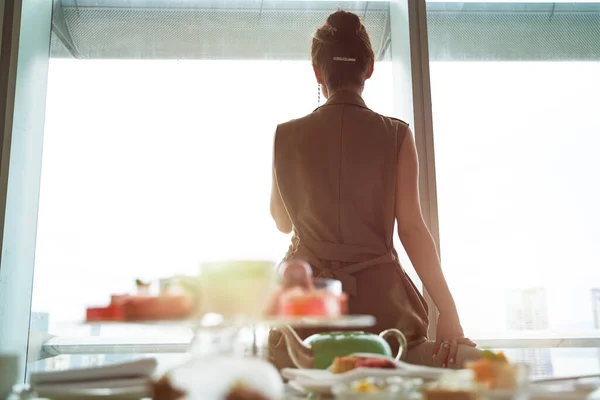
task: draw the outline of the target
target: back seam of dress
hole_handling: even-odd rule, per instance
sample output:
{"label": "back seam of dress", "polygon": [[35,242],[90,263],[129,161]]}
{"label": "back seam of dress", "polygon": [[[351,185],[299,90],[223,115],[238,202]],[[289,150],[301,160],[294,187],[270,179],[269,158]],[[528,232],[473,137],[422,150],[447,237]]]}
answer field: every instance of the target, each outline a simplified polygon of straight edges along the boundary
{"label": "back seam of dress", "polygon": [[344,114],[346,106],[342,104],[342,108],[340,118],[340,151],[339,155],[338,176],[338,202],[337,206],[338,220],[338,226],[339,236],[341,243],[345,243],[344,237],[341,224],[341,199],[342,177],[342,164],[344,147],[343,146],[343,138],[344,118]]}

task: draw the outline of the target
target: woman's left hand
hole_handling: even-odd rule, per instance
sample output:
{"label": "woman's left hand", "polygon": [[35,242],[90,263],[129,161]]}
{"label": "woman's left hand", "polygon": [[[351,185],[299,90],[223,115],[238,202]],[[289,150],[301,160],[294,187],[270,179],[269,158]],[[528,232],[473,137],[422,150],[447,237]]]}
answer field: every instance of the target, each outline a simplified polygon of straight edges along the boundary
{"label": "woman's left hand", "polygon": [[455,364],[459,345],[465,345],[473,347],[476,347],[476,343],[465,337],[458,316],[454,313],[448,313],[446,314],[440,314],[438,319],[436,341],[433,347],[433,358],[439,357],[443,368],[448,367],[448,364]]}

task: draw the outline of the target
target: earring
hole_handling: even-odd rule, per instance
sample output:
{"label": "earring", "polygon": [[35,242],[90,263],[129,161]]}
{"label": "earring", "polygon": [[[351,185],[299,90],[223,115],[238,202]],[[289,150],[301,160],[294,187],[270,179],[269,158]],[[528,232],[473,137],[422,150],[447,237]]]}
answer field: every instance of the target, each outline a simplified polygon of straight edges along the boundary
{"label": "earring", "polygon": [[318,108],[320,106],[321,96],[321,86],[322,85],[318,84],[318,89],[317,104]]}

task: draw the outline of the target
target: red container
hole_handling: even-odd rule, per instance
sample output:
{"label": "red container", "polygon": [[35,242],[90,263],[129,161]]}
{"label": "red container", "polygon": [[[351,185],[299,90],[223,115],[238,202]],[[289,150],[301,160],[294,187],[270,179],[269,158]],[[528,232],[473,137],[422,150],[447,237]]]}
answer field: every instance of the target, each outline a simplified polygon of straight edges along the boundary
{"label": "red container", "polygon": [[132,296],[123,305],[126,320],[131,321],[154,320],[164,320],[181,319],[191,316],[193,309],[193,304],[192,299],[188,296],[180,295],[178,296]]}
{"label": "red container", "polygon": [[124,320],[124,310],[122,306],[118,305],[110,305],[107,307],[90,307],[86,309],[86,320],[90,322],[99,321],[120,321]]}
{"label": "red container", "polygon": [[337,296],[331,294],[323,291],[293,291],[283,295],[280,301],[280,308],[282,316],[319,316],[338,317],[341,313],[341,305]]}

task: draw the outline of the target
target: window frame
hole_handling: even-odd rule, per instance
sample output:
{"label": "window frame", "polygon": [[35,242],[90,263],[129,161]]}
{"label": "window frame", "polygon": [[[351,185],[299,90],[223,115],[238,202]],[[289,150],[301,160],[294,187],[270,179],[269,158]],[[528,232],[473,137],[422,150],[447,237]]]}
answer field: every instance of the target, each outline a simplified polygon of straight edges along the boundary
{"label": "window frame", "polygon": [[43,135],[44,128],[52,10],[52,2],[45,0],[6,0],[3,9],[2,37],[0,61],[0,124],[2,131],[2,149],[0,157],[0,231],[1,242],[0,277],[0,352],[18,355],[20,363],[18,381],[25,381],[30,332],[29,332],[34,265],[38,203],[39,199]]}
{"label": "window frame", "polygon": [[[419,159],[419,188],[422,213],[440,255],[440,243],[437,198],[434,144],[429,62],[426,4],[426,0],[392,0],[390,4],[391,36],[394,88],[395,112],[399,115],[412,117],[412,121],[407,121],[412,125]],[[428,333],[430,338],[436,338],[436,323],[439,313],[431,297],[424,287],[421,287],[429,309],[429,317],[430,323]],[[402,37],[409,37],[409,47],[403,46]],[[406,92],[410,92],[410,100],[406,99]],[[405,90],[410,87],[410,91]]]}

